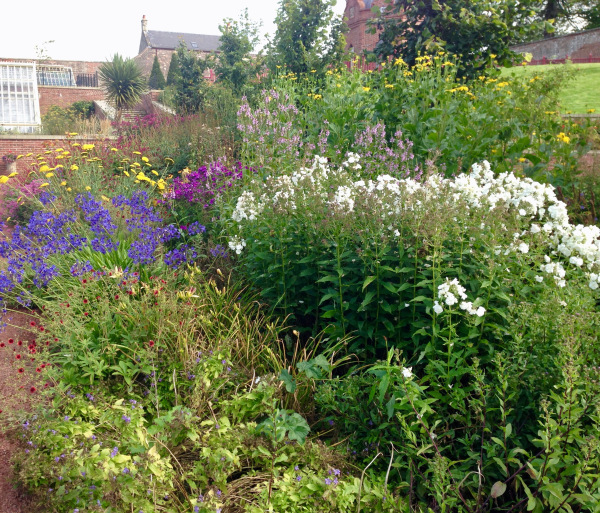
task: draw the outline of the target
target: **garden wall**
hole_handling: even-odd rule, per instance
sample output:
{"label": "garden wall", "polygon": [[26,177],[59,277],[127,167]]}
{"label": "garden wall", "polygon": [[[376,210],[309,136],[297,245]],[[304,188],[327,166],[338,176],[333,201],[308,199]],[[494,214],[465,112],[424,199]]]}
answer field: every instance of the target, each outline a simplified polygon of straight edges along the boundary
{"label": "garden wall", "polygon": [[[65,147],[67,144],[67,138],[63,136],[37,135],[10,135],[6,136],[0,136],[0,175],[4,175],[7,171],[7,165],[2,161],[1,156],[11,153],[18,155],[25,155],[32,152],[31,157],[23,157],[17,161],[17,171],[26,171],[35,160],[36,155],[52,148]],[[100,144],[107,140],[106,138],[86,137],[69,138],[71,142],[75,141],[81,144],[88,143]]]}
{"label": "garden wall", "polygon": [[529,43],[513,46],[512,50],[518,53],[532,53],[532,60],[553,59],[563,59],[567,57],[577,59],[596,58],[600,58],[600,28],[582,32],[554,37]]}
{"label": "garden wall", "polygon": [[104,99],[104,92],[102,88],[82,87],[70,87],[48,86],[38,86],[40,110],[41,115],[46,114],[49,108],[54,105],[65,108],[77,101],[92,101]]}

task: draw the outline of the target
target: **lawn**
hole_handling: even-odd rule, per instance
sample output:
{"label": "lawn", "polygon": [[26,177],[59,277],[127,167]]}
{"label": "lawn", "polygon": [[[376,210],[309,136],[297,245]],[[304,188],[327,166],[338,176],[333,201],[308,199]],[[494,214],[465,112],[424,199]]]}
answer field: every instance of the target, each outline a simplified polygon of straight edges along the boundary
{"label": "lawn", "polygon": [[[600,113],[600,91],[598,84],[600,81],[600,63],[591,63],[587,64],[582,64],[570,65],[575,71],[575,77],[568,87],[560,93],[561,109],[564,113],[587,113],[589,109],[594,109]],[[502,75],[510,75],[521,76],[525,74],[529,74],[533,76],[545,73],[563,65],[539,65],[535,66],[507,68],[502,70]]]}

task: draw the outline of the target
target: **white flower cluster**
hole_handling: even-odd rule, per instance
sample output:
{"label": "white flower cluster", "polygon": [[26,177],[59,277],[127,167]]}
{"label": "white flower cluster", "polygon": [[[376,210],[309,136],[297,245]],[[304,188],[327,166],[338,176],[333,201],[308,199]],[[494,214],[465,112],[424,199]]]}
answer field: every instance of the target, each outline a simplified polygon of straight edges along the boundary
{"label": "white flower cluster", "polygon": [[600,227],[569,224],[566,205],[558,199],[552,187],[506,172],[495,177],[488,162],[472,165],[472,173],[466,173],[447,179],[439,175],[431,175],[424,183],[411,179],[397,179],[389,175],[379,175],[376,180],[353,181],[346,169],[355,169],[361,159],[358,155],[349,152],[340,168],[332,168],[324,157],[316,156],[311,167],[301,169],[290,175],[274,177],[265,182],[259,200],[250,192],[242,193],[232,217],[242,227],[243,223],[256,221],[263,209],[294,211],[305,208],[309,217],[317,204],[339,214],[357,216],[366,211],[375,212],[390,233],[399,236],[400,217],[406,213],[426,215],[431,205],[453,206],[460,202],[473,217],[499,209],[514,215],[523,228],[508,245],[496,251],[528,255],[532,248],[544,248],[552,260],[541,265],[541,274],[551,274],[559,286],[564,286],[566,272],[563,263],[584,271],[589,278],[592,290],[600,287]]}
{"label": "white flower cluster", "polygon": [[247,220],[252,221],[256,220],[264,208],[262,204],[257,201],[253,193],[248,191],[243,191],[239,198],[238,198],[236,207],[232,215],[233,220],[239,223],[243,220]]}
{"label": "white flower cluster", "polygon": [[357,171],[363,168],[362,167],[359,162],[360,162],[360,155],[356,154],[357,153],[348,152],[346,156],[346,160],[342,163],[342,167]]}
{"label": "white flower cluster", "polygon": [[[441,301],[448,306],[453,306],[459,302],[459,298],[462,300],[459,307],[471,315],[475,315],[481,318],[485,313],[485,308],[481,306],[477,308],[474,307],[472,302],[467,301],[466,289],[455,278],[451,282],[448,278],[445,282],[438,286],[438,295]],[[443,307],[436,299],[433,309],[436,314],[439,314],[443,312]]]}
{"label": "white flower cluster", "polygon": [[237,236],[233,236],[235,237],[231,237],[228,243],[230,249],[239,255],[243,250],[246,246],[246,241]]}

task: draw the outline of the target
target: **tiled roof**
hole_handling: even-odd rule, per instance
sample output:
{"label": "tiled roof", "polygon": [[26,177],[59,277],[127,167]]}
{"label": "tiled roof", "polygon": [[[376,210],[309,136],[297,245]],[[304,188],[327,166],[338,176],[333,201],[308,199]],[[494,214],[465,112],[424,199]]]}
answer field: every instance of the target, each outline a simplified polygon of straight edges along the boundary
{"label": "tiled roof", "polygon": [[189,50],[212,52],[218,50],[220,46],[220,36],[213,35],[193,34],[173,32],[158,31],[148,30],[146,33],[147,41],[152,48],[172,49],[176,49],[183,40]]}

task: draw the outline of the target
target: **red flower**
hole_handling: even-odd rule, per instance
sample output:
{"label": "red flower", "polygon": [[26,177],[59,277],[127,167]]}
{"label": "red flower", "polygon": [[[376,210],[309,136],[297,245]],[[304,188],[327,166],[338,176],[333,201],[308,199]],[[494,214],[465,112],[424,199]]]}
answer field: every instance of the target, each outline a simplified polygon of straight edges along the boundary
{"label": "red flower", "polygon": [[45,330],[46,329],[42,326],[39,327],[40,332],[44,332]]}
{"label": "red flower", "polygon": [[84,316],[88,317],[87,316],[90,314],[88,312],[84,312]]}
{"label": "red flower", "polygon": [[41,373],[41,368],[37,367],[39,368],[36,368],[36,372]]}
{"label": "red flower", "polygon": [[23,372],[24,374],[24,368],[19,368],[18,371],[18,373],[22,374]]}
{"label": "red flower", "polygon": [[148,343],[148,344],[150,348],[154,347],[155,343],[153,340],[150,340]]}
{"label": "red flower", "polygon": [[119,295],[115,295],[115,300],[118,300],[119,299]]}
{"label": "red flower", "polygon": [[17,345],[20,346],[24,345],[23,344],[23,342],[19,340]]}
{"label": "red flower", "polygon": [[31,321],[30,324],[30,326],[34,326],[37,324],[33,321]]}
{"label": "red flower", "polygon": [[83,284],[86,284],[87,282],[86,278],[85,280],[84,278],[82,281]]}
{"label": "red flower", "polygon": [[16,357],[16,359],[20,360],[21,359],[21,355],[19,354],[17,354]]}
{"label": "red flower", "polygon": [[83,301],[84,304],[87,304],[88,302],[88,300],[84,298]]}
{"label": "red flower", "polygon": [[37,391],[36,387],[32,386],[30,389],[30,391],[31,393],[35,393]]}
{"label": "red flower", "polygon": [[9,344],[13,344],[14,342],[14,341],[11,337],[8,341]]}
{"label": "red flower", "polygon": [[5,344],[4,343],[0,343],[0,348],[4,348],[5,346]]}

